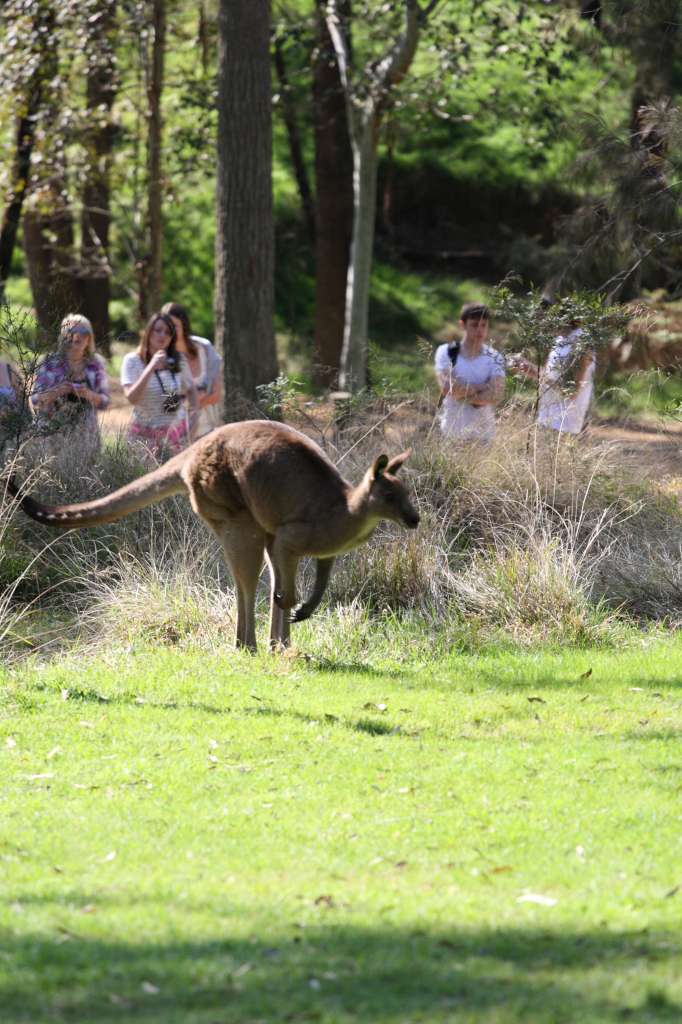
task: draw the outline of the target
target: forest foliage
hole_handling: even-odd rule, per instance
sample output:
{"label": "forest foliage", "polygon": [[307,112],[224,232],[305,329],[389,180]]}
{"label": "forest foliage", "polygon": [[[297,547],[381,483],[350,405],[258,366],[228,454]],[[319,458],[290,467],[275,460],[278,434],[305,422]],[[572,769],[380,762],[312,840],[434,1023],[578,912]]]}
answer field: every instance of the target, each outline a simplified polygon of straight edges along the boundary
{"label": "forest foliage", "polygon": [[[460,281],[480,290],[515,270],[526,284],[544,285],[551,275],[558,287],[604,287],[614,299],[648,288],[679,289],[676,166],[679,145],[675,103],[680,74],[677,2],[606,0],[590,18],[577,0],[532,0],[512,6],[499,0],[441,3],[426,23],[412,67],[385,106],[379,143],[378,197],[369,329],[370,341],[385,345],[412,343],[418,333],[433,333],[452,315]],[[17,118],[29,115],[35,133],[22,222],[6,289],[9,300],[33,306],[26,255],[26,213],[60,212],[62,221],[49,227],[56,246],[63,219],[70,219],[64,272],[73,280],[107,276],[112,337],[138,329],[150,246],[148,217],[150,94],[155,8],[165,13],[164,72],[160,104],[162,140],[162,295],[189,305],[197,332],[212,336],[215,227],[217,0],[59,0],[9,0],[2,9],[0,30],[0,184],[5,210],[14,194]],[[315,296],[314,246],[306,220],[304,181],[316,200],[313,71],[316,52],[315,3],[309,0],[277,0],[272,4],[273,162],[276,330],[310,357]],[[98,128],[109,133],[108,169],[109,235],[106,255],[93,256],[86,244],[87,189],[93,173],[93,142]],[[358,68],[398,28],[403,4],[353,2],[352,44]],[[93,103],[92,82],[107,46],[112,58],[109,94]],[[300,165],[292,161],[292,125],[296,133]],[[647,117],[636,123],[637,96]],[[35,108],[35,87],[40,79],[42,91]]]}

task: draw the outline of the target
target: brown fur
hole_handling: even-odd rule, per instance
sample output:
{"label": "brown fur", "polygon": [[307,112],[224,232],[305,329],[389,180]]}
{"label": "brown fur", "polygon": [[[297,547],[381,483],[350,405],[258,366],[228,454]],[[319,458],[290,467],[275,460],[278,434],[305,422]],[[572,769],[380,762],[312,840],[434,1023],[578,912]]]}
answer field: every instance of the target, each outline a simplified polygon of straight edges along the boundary
{"label": "brown fur", "polygon": [[[238,592],[237,645],[255,650],[255,592],[265,555],[272,577],[270,640],[272,647],[289,644],[289,624],[309,617],[321,601],[336,556],[369,539],[380,519],[389,519],[413,529],[420,519],[404,488],[395,475],[410,452],[406,452],[389,461],[387,455],[379,455],[358,486],[350,485],[318,446],[293,428],[269,421],[245,421],[218,428],[156,470],[103,498],[79,504],[47,507],[26,496],[18,496],[23,510],[39,522],[64,529],[108,523],[176,493],[187,492],[194,511],[209,524],[220,540]],[[296,605],[296,570],[303,555],[317,558],[317,578],[310,598],[292,612]],[[18,493],[15,483],[9,483],[12,494]]]}

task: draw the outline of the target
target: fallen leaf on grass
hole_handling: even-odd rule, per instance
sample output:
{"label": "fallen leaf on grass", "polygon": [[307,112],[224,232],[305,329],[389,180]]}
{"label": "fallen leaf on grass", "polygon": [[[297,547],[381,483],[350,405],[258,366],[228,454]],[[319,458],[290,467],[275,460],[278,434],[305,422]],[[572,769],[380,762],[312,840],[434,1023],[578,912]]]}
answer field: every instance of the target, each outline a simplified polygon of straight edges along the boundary
{"label": "fallen leaf on grass", "polygon": [[36,780],[49,779],[54,778],[54,774],[50,772],[42,773],[31,774],[24,776],[27,780]]}
{"label": "fallen leaf on grass", "polygon": [[593,669],[590,667],[588,670],[578,676],[579,679],[584,679],[588,678],[592,675]]}
{"label": "fallen leaf on grass", "polygon": [[46,759],[51,759],[61,752],[61,746],[56,746],[46,755]]}
{"label": "fallen leaf on grass", "polygon": [[543,906],[555,906],[558,901],[554,898],[540,894],[532,893],[526,893],[516,898],[518,903],[531,903]]}
{"label": "fallen leaf on grass", "polygon": [[111,851],[103,858],[103,862],[109,862],[113,861],[116,857],[116,851]]}
{"label": "fallen leaf on grass", "polygon": [[510,865],[502,865],[490,869],[490,874],[500,874],[504,873],[513,872],[514,868]]}
{"label": "fallen leaf on grass", "polygon": [[16,747],[16,740],[12,737],[11,736],[6,738],[5,745],[7,748],[11,749]]}
{"label": "fallen leaf on grass", "polygon": [[363,706],[363,710],[370,710],[375,709],[380,712],[385,712],[387,709],[387,705],[384,703],[380,703],[366,702]]}
{"label": "fallen leaf on grass", "polygon": [[666,893],[664,898],[668,899],[673,897],[679,892],[681,887],[680,885],[676,885]]}
{"label": "fallen leaf on grass", "polygon": [[141,982],[141,989],[146,993],[151,995],[155,995],[160,993],[160,988],[154,984],[148,981]]}
{"label": "fallen leaf on grass", "polygon": [[538,696],[529,696],[528,698],[527,696],[527,701],[531,703],[540,703],[545,704],[546,702],[544,699]]}

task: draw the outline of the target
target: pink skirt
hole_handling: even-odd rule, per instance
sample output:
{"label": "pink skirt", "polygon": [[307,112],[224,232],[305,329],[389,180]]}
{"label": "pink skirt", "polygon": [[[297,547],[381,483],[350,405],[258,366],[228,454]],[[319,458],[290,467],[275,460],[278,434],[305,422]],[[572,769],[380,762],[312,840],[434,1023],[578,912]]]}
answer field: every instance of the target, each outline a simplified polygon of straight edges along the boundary
{"label": "pink skirt", "polygon": [[152,427],[132,422],[128,428],[127,437],[129,443],[141,443],[156,458],[162,461],[178,453],[186,447],[188,436],[186,420],[184,418],[167,427]]}

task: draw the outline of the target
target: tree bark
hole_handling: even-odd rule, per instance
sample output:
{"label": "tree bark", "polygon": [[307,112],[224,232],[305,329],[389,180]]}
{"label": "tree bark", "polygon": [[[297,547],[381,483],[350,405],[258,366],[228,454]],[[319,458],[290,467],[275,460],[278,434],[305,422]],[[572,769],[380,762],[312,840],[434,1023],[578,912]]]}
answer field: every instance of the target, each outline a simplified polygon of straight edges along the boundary
{"label": "tree bark", "polygon": [[87,125],[86,143],[89,159],[83,191],[83,206],[81,222],[81,254],[82,312],[91,320],[98,346],[107,357],[111,354],[109,310],[111,268],[109,261],[110,193],[110,178],[113,131],[111,112],[116,92],[116,74],[113,35],[115,28],[116,0],[99,0],[99,10],[97,16],[89,21],[89,58],[86,88],[87,102]]}
{"label": "tree bark", "polygon": [[270,0],[220,0],[218,22],[218,114],[215,289],[215,338],[224,359],[226,412],[229,417],[241,416],[239,398],[254,402],[257,385],[269,383],[278,376],[273,326],[274,294],[274,242],[272,189],[272,129],[270,55]]}
{"label": "tree bark", "polygon": [[376,202],[376,180],[378,133],[382,112],[391,89],[407,72],[416,51],[421,25],[439,1],[431,0],[424,9],[416,0],[404,0],[404,31],[384,58],[365,68],[364,79],[369,92],[361,101],[353,93],[350,77],[350,56],[347,39],[339,15],[338,0],[328,0],[326,21],[336,51],[347,107],[353,153],[353,188],[354,194],[353,237],[346,289],[345,318],[340,380],[342,388],[355,391],[363,389],[367,382],[367,330]]}
{"label": "tree bark", "polygon": [[29,89],[26,113],[17,120],[16,145],[12,171],[9,201],[4,212],[0,236],[0,304],[4,303],[5,286],[10,272],[17,234],[21,218],[23,203],[28,187],[30,171],[31,155],[35,137],[35,120],[40,106],[41,88],[40,78],[36,76]]}
{"label": "tree bark", "polygon": [[[315,354],[313,370],[314,384],[319,387],[330,387],[338,383],[344,332],[345,299],[353,221],[353,154],[350,141],[346,105],[337,59],[324,17],[325,0],[316,0],[317,58],[314,68],[313,94],[315,144],[316,202],[315,260],[316,270],[315,307]],[[351,0],[343,0],[339,5],[339,14],[346,27],[346,39],[350,37]]]}
{"label": "tree bark", "polygon": [[165,0],[152,0],[152,47],[147,86],[148,118],[147,185],[148,198],[147,217],[148,241],[148,257],[144,271],[144,285],[141,289],[140,309],[144,319],[160,308],[162,288],[162,135],[163,131],[161,103],[163,89],[166,23],[166,13]]}

